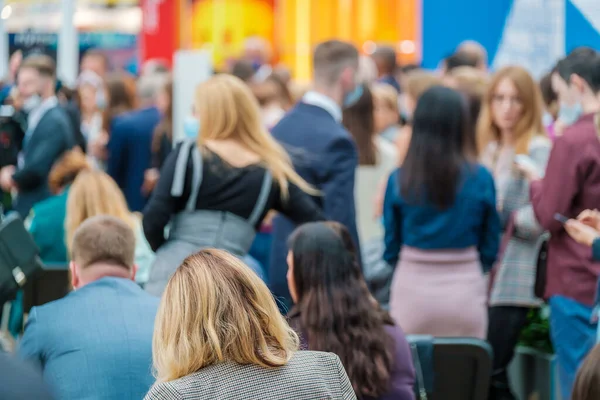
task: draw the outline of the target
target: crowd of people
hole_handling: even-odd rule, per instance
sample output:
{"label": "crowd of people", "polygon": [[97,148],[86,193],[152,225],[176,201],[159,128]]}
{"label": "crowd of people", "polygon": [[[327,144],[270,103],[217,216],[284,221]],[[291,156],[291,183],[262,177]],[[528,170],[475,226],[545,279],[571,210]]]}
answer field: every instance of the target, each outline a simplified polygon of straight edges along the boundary
{"label": "crowd of people", "polygon": [[[578,47],[557,63],[539,83],[521,66],[513,65],[489,72],[486,52],[477,42],[464,42],[435,71],[397,65],[395,49],[380,45],[371,56],[361,55],[351,43],[333,40],[318,44],[313,53],[313,81],[306,87],[292,81],[285,67],[270,67],[265,51],[252,40],[241,59],[197,86],[193,109],[180,133],[173,129],[173,85],[183,84],[161,63],[146,64],[138,78],[111,70],[108,58],[93,49],[84,55],[75,89],[59,86],[53,59],[42,55],[14,55],[4,101],[13,111],[1,117],[0,185],[4,209],[20,213],[46,264],[60,264],[69,269],[72,292],[63,298],[30,310],[25,325],[12,323],[18,359],[0,353],[0,398],[115,399],[414,399],[418,377],[408,340],[410,335],[475,338],[488,341],[494,353],[489,400],[514,400],[507,372],[529,312],[549,302],[551,337],[558,361],[563,400],[597,399],[600,388],[596,312],[600,257],[600,76],[600,52]],[[540,251],[547,251],[547,263],[540,263]]]}

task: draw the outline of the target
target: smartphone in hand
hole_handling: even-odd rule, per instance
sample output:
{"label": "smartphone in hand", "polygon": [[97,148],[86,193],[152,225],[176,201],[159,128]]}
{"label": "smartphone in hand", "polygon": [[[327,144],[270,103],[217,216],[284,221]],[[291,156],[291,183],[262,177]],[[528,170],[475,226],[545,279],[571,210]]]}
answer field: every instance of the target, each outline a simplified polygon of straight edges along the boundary
{"label": "smartphone in hand", "polygon": [[564,224],[570,219],[559,213],[557,213],[554,215],[554,219],[558,221],[563,224]]}

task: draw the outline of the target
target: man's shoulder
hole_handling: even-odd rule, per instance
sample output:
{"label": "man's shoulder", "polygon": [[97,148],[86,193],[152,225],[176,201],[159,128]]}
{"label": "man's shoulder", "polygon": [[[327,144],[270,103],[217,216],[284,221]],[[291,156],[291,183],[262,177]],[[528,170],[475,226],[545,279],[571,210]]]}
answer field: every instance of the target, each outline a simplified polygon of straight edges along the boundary
{"label": "man's shoulder", "polygon": [[555,145],[572,146],[583,146],[591,144],[596,144],[600,145],[600,141],[598,139],[598,129],[594,122],[594,118],[586,118],[568,127],[564,131],[563,135],[556,139]]}

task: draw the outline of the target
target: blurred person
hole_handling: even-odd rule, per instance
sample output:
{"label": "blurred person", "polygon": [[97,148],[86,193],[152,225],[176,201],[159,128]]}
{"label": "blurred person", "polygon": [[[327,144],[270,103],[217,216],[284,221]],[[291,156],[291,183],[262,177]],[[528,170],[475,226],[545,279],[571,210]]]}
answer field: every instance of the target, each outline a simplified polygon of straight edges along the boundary
{"label": "blurred person", "polygon": [[[16,166],[18,162],[18,155],[22,148],[23,139],[25,134],[27,121],[27,116],[21,109],[21,100],[17,87],[13,85],[4,104],[10,107],[4,108],[0,115],[0,170],[5,167],[10,166]],[[10,191],[3,191],[0,187],[0,203],[5,211],[12,210],[12,199]]]}
{"label": "blurred person", "polygon": [[488,55],[487,51],[483,45],[478,42],[471,40],[466,40],[459,45],[457,49],[457,53],[462,53],[475,60],[476,60],[474,67],[486,73],[488,69]]}
{"label": "blurred person", "polygon": [[157,99],[157,107],[161,115],[161,119],[154,131],[152,141],[152,168],[146,170],[142,189],[145,194],[150,194],[154,188],[160,175],[160,171],[166,160],[173,148],[173,82],[171,77],[164,82]]}
{"label": "blurred person", "polygon": [[91,71],[83,71],[78,78],[77,89],[77,93],[79,108],[81,115],[80,129],[85,139],[87,152],[90,154],[91,161],[95,166],[103,169],[104,165],[104,157],[97,157],[94,151],[96,147],[105,145],[107,133],[104,130],[105,112],[107,108],[107,92],[104,82],[100,76]]}
{"label": "blurred person", "polygon": [[[544,230],[538,223],[533,212],[529,194],[531,172],[537,177],[543,176],[551,149],[551,144],[546,135],[542,122],[543,101],[538,86],[527,70],[518,66],[507,66],[496,72],[491,79],[481,110],[477,131],[481,162],[491,170],[495,181],[497,206],[503,228],[506,245],[493,274],[490,299],[488,338],[495,355],[489,400],[514,400],[507,374],[507,368],[511,361],[522,330],[528,322],[527,317],[530,310],[541,306],[542,301],[535,296],[534,289],[540,240]],[[525,169],[521,161],[524,157],[531,169]]]}
{"label": "blurred person", "polygon": [[[203,248],[212,247],[224,249],[241,258],[246,256],[258,229],[269,210],[274,209],[298,224],[322,219],[320,210],[306,193],[317,194],[316,190],[300,177],[294,170],[286,152],[271,136],[262,123],[257,102],[248,86],[237,78],[226,74],[214,76],[197,87],[193,114],[199,119],[201,135],[194,140],[186,140],[170,154],[163,168],[157,185],[144,212],[143,224],[146,237],[157,255],[146,289],[152,294],[160,295],[176,267],[189,255]],[[169,237],[165,238],[165,227],[171,222]]]}
{"label": "blurred person", "polygon": [[[338,223],[311,223],[299,227],[290,238],[290,250],[288,254],[288,283],[295,305],[289,315],[290,325],[296,329],[301,339],[302,347],[311,350],[332,352],[340,357],[355,391],[360,399],[414,400],[415,373],[410,348],[403,331],[380,306],[371,295],[363,276],[357,254],[347,229]],[[337,327],[333,332],[331,326]]]}
{"label": "blurred person", "polygon": [[144,62],[141,69],[141,77],[147,76],[151,76],[159,74],[169,74],[170,72],[168,65],[168,61],[163,59],[151,59]]}
{"label": "blurred person", "polygon": [[398,92],[390,85],[382,83],[377,83],[371,86],[371,91],[373,96],[374,106],[374,128],[376,133],[387,142],[394,143],[400,133],[401,128],[399,124],[400,116],[398,104],[399,100]]}
{"label": "blurred person", "polygon": [[357,221],[360,242],[365,243],[373,239],[381,239],[383,235],[383,228],[380,220],[373,217],[373,204],[380,182],[388,177],[397,164],[397,152],[395,146],[376,134],[374,119],[374,103],[372,93],[368,86],[364,86],[363,93],[359,100],[351,106],[344,109],[342,122],[345,127],[352,135],[358,150],[359,166],[356,172],[355,194]]}
{"label": "blurred person", "polygon": [[596,340],[596,325],[591,323],[597,283],[600,273],[600,263],[591,259],[589,248],[570,238],[560,222],[554,218],[557,213],[569,218],[576,217],[581,211],[597,207],[600,196],[600,142],[594,122],[595,116],[600,110],[600,55],[594,50],[587,47],[575,50],[557,64],[557,70],[552,79],[559,98],[559,119],[568,126],[563,135],[555,139],[544,178],[531,184],[531,200],[536,217],[543,228],[549,231],[551,235],[548,245],[549,256],[547,263],[545,298],[549,300],[551,315],[550,323],[551,337],[558,360],[560,385],[563,398],[569,398],[576,372]]}
{"label": "blurred person", "polygon": [[239,60],[233,63],[231,70],[231,74],[236,77],[240,79],[246,83],[252,82],[255,76],[256,71],[255,71],[251,61],[245,60]]}
{"label": "blurred person", "polygon": [[8,64],[8,73],[4,80],[0,89],[0,104],[4,104],[9,96],[12,89],[16,86],[17,78],[17,74],[20,68],[20,66],[23,60],[23,52],[20,50],[16,50],[10,57]]}
{"label": "blurred person", "polygon": [[561,123],[557,123],[559,108],[558,97],[552,85],[552,77],[554,72],[554,70],[543,76],[539,83],[544,102],[545,108],[543,118],[543,122],[549,137],[552,141],[558,136],[557,131],[560,135],[564,129]]}
{"label": "blurred person", "polygon": [[477,68],[479,60],[475,55],[463,52],[459,52],[457,51],[449,56],[443,60],[443,65],[442,76],[447,77],[454,69],[462,67],[470,67]]}
{"label": "blurred person", "polygon": [[222,250],[206,249],[187,257],[171,277],[161,300],[156,320],[153,342],[153,359],[157,382],[146,396],[145,400],[188,399],[280,399],[307,400],[328,398],[349,400],[357,399],[340,360],[336,354],[298,350],[300,340],[281,315],[269,290],[253,271],[232,255]]}
{"label": "blurred person", "polygon": [[80,69],[82,72],[86,71],[90,71],[94,73],[104,80],[107,76],[110,70],[110,62],[107,55],[103,51],[96,49],[91,49],[86,51],[81,60]]}
{"label": "blurred person", "polygon": [[476,128],[482,105],[483,99],[487,91],[489,82],[487,74],[473,67],[460,67],[453,70],[446,81],[448,85],[462,93],[466,98],[468,108],[470,117],[470,134],[466,143],[469,151],[476,155],[478,154],[476,136]]}
{"label": "blurred person", "polygon": [[148,200],[148,195],[143,189],[146,171],[152,167],[152,141],[154,132],[161,119],[160,111],[157,107],[158,98],[168,76],[160,74],[142,77],[138,82],[137,92],[140,105],[140,109],[114,117],[111,123],[109,137],[107,145],[108,156],[107,161],[107,172],[117,183],[123,191],[129,207],[132,211],[142,211]]}
{"label": "blurred person", "polygon": [[154,381],[151,372],[152,358],[151,349],[153,327],[158,305],[158,299],[145,293],[134,281],[137,268],[134,261],[135,234],[126,223],[115,217],[99,215],[82,223],[73,234],[70,246],[72,259],[70,266],[73,291],[63,298],[31,309],[18,351],[19,357],[33,361],[43,369],[45,381],[52,385],[59,399],[91,399],[138,400],[148,391]]}
{"label": "blurred person", "polygon": [[378,46],[371,56],[376,65],[378,73],[378,82],[385,83],[390,85],[399,92],[401,91],[401,87],[395,77],[397,66],[397,57],[395,49],[389,46]]}
{"label": "blurred person", "polygon": [[106,116],[105,129],[110,126],[113,119],[121,114],[132,111],[137,108],[136,90],[136,84],[135,79],[131,75],[124,73],[116,73],[108,76],[106,82],[106,86],[108,94],[107,98],[108,102]]}
{"label": "blurred person", "polygon": [[600,398],[600,345],[596,345],[590,353],[585,359],[580,369],[578,370],[570,400],[595,400]]}
{"label": "blurred person", "polygon": [[77,147],[66,153],[53,165],[49,175],[49,187],[53,196],[34,205],[26,222],[28,229],[40,251],[39,256],[44,263],[61,264],[66,264],[69,259],[66,246],[65,223],[67,211],[67,199],[71,185],[80,172],[92,168],[84,153]]}
{"label": "blurred person", "polygon": [[413,114],[420,96],[431,87],[442,84],[442,80],[438,77],[428,72],[421,70],[417,70],[407,74],[404,83],[404,90],[400,97],[400,113],[402,118],[405,122],[405,125],[398,136],[396,142],[398,149],[398,162],[401,164],[406,156],[410,143],[412,132],[412,124]]}
{"label": "blurred person", "polygon": [[391,315],[407,334],[485,338],[487,329],[486,282],[484,274],[491,269],[496,259],[500,238],[500,223],[496,208],[496,198],[493,178],[484,166],[477,164],[472,154],[465,151],[465,142],[468,132],[469,117],[461,94],[449,88],[436,86],[422,94],[418,101],[413,120],[413,132],[407,157],[401,167],[392,173],[388,181],[384,204],[385,242],[384,260],[395,269],[391,290],[390,305]]}
{"label": "blurred person", "polygon": [[271,44],[265,38],[258,36],[250,36],[244,41],[242,59],[251,62],[256,77],[260,80],[264,79],[272,73],[272,69],[270,65],[272,54]]}
{"label": "blurred person", "polygon": [[[320,196],[315,199],[323,209],[326,218],[342,223],[350,230],[358,249],[360,249],[355,212],[355,173],[358,166],[358,155],[356,146],[351,135],[341,124],[343,116],[342,108],[347,108],[359,101],[364,89],[358,82],[358,51],[352,44],[331,39],[318,45],[313,53],[313,88],[303,96],[302,100],[272,129],[272,136],[294,155],[294,166],[299,175],[307,182],[320,191]],[[281,216],[276,216],[273,223],[273,240],[269,276],[270,287],[276,297],[282,301],[282,309],[291,304],[291,299],[285,277],[286,269],[287,238],[296,227],[293,222]]]}
{"label": "blurred person", "polygon": [[271,74],[268,78],[261,82],[255,82],[251,84],[251,88],[260,105],[263,123],[267,129],[270,129],[278,123],[285,114],[293,105],[291,95],[286,85],[275,75]]}
{"label": "blurred person", "polygon": [[280,81],[284,83],[288,88],[292,81],[292,75],[290,70],[286,65],[282,64],[278,64],[273,70],[272,74],[278,77]]}
{"label": "blurred person", "polygon": [[379,78],[377,65],[373,59],[373,58],[362,54],[359,58],[358,79],[358,83],[370,85],[374,83]]}
{"label": "blurred person", "polygon": [[50,400],[54,399],[52,392],[48,386],[43,380],[41,373],[28,363],[0,350],[0,397],[4,400],[22,400],[26,399],[45,400]]}
{"label": "blurred person", "polygon": [[66,111],[59,104],[55,94],[56,70],[54,61],[47,56],[31,56],[24,61],[19,71],[18,78],[18,88],[23,101],[23,111],[27,113],[27,128],[23,141],[22,149],[19,158],[18,166],[7,166],[0,170],[0,186],[6,193],[13,190],[18,193],[13,205],[16,211],[25,219],[34,204],[47,198],[51,195],[48,185],[48,175],[53,164],[64,152],[72,148],[76,144]]}
{"label": "blurred person", "polygon": [[67,199],[67,210],[64,224],[67,247],[72,243],[75,232],[80,225],[89,218],[99,215],[108,215],[116,217],[125,222],[133,231],[135,235],[135,245],[136,281],[142,286],[148,281],[151,266],[154,261],[154,255],[144,235],[140,214],[131,212],[128,208],[122,193],[112,178],[100,170],[84,170],[79,172],[70,187]]}

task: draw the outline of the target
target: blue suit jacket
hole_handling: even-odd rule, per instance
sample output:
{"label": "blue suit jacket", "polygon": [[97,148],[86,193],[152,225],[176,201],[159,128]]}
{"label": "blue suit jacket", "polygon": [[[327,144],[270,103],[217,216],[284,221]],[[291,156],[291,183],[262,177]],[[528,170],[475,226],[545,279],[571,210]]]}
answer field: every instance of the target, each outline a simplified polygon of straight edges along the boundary
{"label": "blue suit jacket", "polygon": [[107,400],[141,400],[155,381],[151,373],[152,359],[152,336],[159,299],[148,294],[132,281],[120,278],[105,277],[71,293],[64,298],[39,307],[32,308],[18,352],[21,357],[38,363],[42,368],[46,382],[53,386],[59,399],[70,400],[102,399]]}
{"label": "blue suit jacket", "polygon": [[151,147],[154,130],[160,120],[160,112],[153,107],[127,113],[114,118],[111,125],[111,131],[108,146],[107,172],[117,183],[123,192],[131,211],[142,211],[147,201],[147,197],[142,194],[141,190],[144,180],[145,171],[151,167],[152,156]]}
{"label": "blue suit jacket", "polygon": [[[300,103],[287,114],[272,130],[273,136],[286,147],[292,157],[296,171],[309,183],[321,191],[322,196],[315,198],[322,208],[327,219],[343,223],[350,231],[358,248],[358,236],[356,227],[354,194],[355,172],[358,165],[358,156],[354,142],[350,135],[333,117],[330,113],[318,106]],[[295,228],[294,224],[283,216],[277,216],[273,223],[273,239],[269,277],[270,286],[273,293],[289,302],[290,297],[286,277],[287,265],[285,260],[287,252],[287,238]]]}

